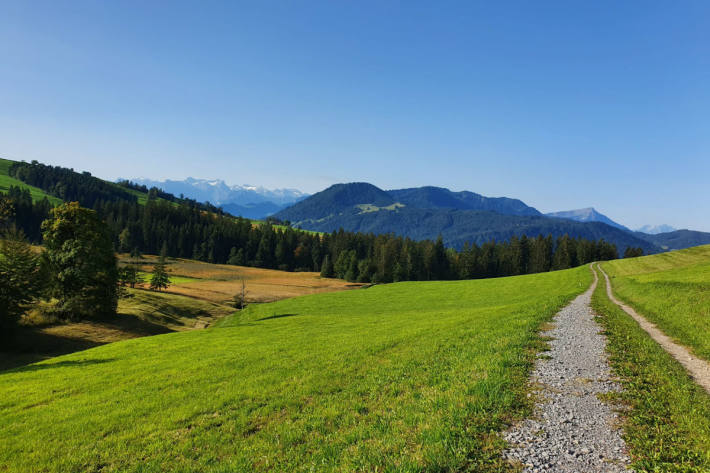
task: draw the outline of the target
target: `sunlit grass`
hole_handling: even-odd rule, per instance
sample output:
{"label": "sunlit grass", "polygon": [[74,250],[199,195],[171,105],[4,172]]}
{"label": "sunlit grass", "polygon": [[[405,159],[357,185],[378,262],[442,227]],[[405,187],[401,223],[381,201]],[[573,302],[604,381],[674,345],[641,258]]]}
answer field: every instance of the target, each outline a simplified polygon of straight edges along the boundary
{"label": "sunlit grass", "polygon": [[102,472],[403,471],[500,471],[506,468],[499,455],[503,443],[496,434],[507,421],[530,411],[525,393],[531,361],[541,342],[536,330],[592,282],[588,267],[571,270],[491,280],[440,282],[408,282],[337,293],[320,294],[251,307],[241,315],[227,318],[220,328],[171,334],[116,343],[0,374],[0,471]]}
{"label": "sunlit grass", "polygon": [[662,331],[693,350],[699,356],[710,361],[710,245],[693,248],[644,257],[606,262],[602,265],[611,278],[612,286],[617,297],[629,304],[649,320],[657,324]]}
{"label": "sunlit grass", "polygon": [[29,189],[33,201],[40,201],[46,197],[52,205],[58,205],[62,203],[61,199],[52,196],[46,193],[42,190],[36,187],[28,185],[21,181],[10,176],[9,175],[9,169],[13,162],[5,159],[0,159],[0,192],[7,192],[11,186],[15,186]]}
{"label": "sunlit grass", "polygon": [[615,372],[621,379],[624,391],[615,397],[627,407],[624,423],[625,437],[634,461],[634,470],[640,472],[710,472],[710,396],[692,380],[682,366],[669,355],[639,327],[635,321],[607,298],[604,285],[600,284],[594,294],[592,300],[595,311],[602,316],[598,318],[606,330],[611,363]]}

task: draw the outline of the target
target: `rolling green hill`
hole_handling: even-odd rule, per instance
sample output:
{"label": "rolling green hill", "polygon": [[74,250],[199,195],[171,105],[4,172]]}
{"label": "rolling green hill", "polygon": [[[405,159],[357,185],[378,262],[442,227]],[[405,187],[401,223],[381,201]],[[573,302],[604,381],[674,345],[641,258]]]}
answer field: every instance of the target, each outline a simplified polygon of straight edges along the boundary
{"label": "rolling green hill", "polygon": [[38,201],[47,198],[54,205],[59,205],[62,201],[38,188],[27,184],[10,176],[9,171],[10,166],[15,162],[13,161],[0,158],[0,192],[7,192],[11,186],[15,186],[29,189],[33,200]]}
{"label": "rolling green hill", "polygon": [[534,351],[542,346],[536,331],[566,303],[589,286],[592,277],[588,267],[526,276],[473,281],[400,283],[347,292],[314,295],[251,307],[241,315],[228,318],[218,328],[129,340],[61,357],[0,374],[0,471],[101,472],[404,471],[500,471],[505,468],[499,456],[502,443],[496,433],[509,421],[528,412],[530,400],[524,395]]}
{"label": "rolling green hill", "polygon": [[635,258],[603,263],[603,268],[610,275],[615,294],[622,300],[631,305],[649,320],[655,323],[665,333],[693,350],[697,356],[710,360],[710,246],[702,246],[639,258]]}
{"label": "rolling green hill", "polygon": [[[710,398],[681,365],[642,329],[637,322],[608,298],[602,277],[592,299],[594,308],[607,336],[610,362],[623,387],[623,391],[612,394],[612,398],[625,406],[623,419],[624,437],[633,460],[633,471],[655,472],[700,473],[710,471]],[[601,264],[610,276],[615,295],[629,304],[667,334],[708,360],[710,347],[710,245],[644,257],[627,259]]]}

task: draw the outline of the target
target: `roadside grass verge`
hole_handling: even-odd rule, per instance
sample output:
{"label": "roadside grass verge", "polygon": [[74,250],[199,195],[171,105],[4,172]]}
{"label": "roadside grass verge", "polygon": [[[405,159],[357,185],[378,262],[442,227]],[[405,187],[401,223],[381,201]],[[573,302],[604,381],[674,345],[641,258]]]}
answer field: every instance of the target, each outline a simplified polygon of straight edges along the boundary
{"label": "roadside grass verge", "polygon": [[610,277],[614,294],[621,300],[630,305],[646,318],[657,325],[665,334],[691,349],[697,356],[710,361],[710,246],[702,246],[662,254],[602,263],[602,267]]}
{"label": "roadside grass verge", "polygon": [[624,392],[609,395],[627,406],[624,424],[625,439],[630,450],[635,471],[642,472],[710,472],[710,396],[692,380],[681,365],[677,362],[643,331],[634,320],[607,298],[603,277],[600,273],[600,283],[592,296],[592,305],[606,331],[611,366],[620,379]]}
{"label": "roadside grass verge", "polygon": [[536,331],[563,306],[589,286],[592,276],[587,266],[564,271],[489,280],[437,282],[409,282],[378,286],[363,290],[320,294],[251,307],[239,316],[228,317],[222,327],[123,341],[0,374],[0,471],[117,472],[387,471],[391,472],[506,471],[511,468],[499,456],[504,443],[497,434],[510,421],[531,412],[527,396],[529,369],[543,341]]}

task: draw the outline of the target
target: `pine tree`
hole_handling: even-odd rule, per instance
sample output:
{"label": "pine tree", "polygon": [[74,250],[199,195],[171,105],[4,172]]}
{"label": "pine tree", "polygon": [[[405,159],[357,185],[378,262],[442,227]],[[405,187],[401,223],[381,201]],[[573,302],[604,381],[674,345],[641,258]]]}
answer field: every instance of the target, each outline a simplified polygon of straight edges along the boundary
{"label": "pine tree", "polygon": [[42,287],[42,278],[38,256],[33,252],[23,233],[14,229],[10,229],[0,236],[0,340],[10,335],[18,318],[26,305],[40,295]]}
{"label": "pine tree", "polygon": [[321,271],[320,276],[326,278],[334,278],[335,274],[334,268],[330,258],[330,255],[326,254],[324,258],[323,262],[321,266]]}
{"label": "pine tree", "polygon": [[161,254],[156,264],[154,265],[153,272],[150,282],[150,289],[160,291],[167,288],[170,284],[168,272],[166,267],[165,256]]}

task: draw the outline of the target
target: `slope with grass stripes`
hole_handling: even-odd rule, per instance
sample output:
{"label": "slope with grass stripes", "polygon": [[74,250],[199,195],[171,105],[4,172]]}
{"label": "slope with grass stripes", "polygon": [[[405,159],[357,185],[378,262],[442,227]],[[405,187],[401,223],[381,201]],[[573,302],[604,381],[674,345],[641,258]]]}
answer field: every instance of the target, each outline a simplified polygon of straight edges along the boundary
{"label": "slope with grass stripes", "polygon": [[400,283],[347,292],[314,295],[252,307],[212,329],[150,337],[111,344],[0,374],[0,471],[90,472],[229,471],[500,471],[505,468],[499,455],[503,444],[497,433],[508,420],[529,413],[526,383],[534,353],[543,344],[536,332],[566,303],[589,287],[592,277],[587,266],[571,270],[490,280]]}

